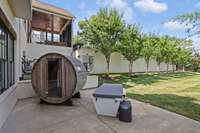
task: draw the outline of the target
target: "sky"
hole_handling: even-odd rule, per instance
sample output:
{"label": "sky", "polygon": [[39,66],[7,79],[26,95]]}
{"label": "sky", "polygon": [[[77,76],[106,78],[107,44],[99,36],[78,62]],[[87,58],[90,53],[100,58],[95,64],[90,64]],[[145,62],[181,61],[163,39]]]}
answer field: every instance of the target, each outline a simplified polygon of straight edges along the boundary
{"label": "sky", "polygon": [[[42,1],[68,10],[75,16],[74,29],[73,31],[75,35],[79,29],[78,26],[78,21],[89,18],[91,16],[96,14],[100,8],[106,7],[115,8],[125,15],[123,18],[127,24],[138,24],[142,27],[142,31],[146,33],[151,32],[156,33],[160,35],[169,35],[184,38],[188,37],[188,33],[185,32],[187,28],[192,25],[187,25],[176,22],[170,21],[170,19],[178,15],[191,12],[200,11],[200,0],[40,0]],[[200,50],[200,39],[196,36],[191,38],[194,42],[194,46]]]}

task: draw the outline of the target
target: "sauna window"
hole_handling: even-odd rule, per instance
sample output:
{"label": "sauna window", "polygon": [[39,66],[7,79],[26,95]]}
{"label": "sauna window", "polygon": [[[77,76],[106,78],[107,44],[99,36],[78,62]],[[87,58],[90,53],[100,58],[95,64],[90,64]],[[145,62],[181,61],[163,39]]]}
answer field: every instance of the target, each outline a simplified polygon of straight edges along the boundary
{"label": "sauna window", "polygon": [[61,97],[62,95],[61,79],[61,59],[57,58],[58,59],[48,59],[48,96],[51,97]]}

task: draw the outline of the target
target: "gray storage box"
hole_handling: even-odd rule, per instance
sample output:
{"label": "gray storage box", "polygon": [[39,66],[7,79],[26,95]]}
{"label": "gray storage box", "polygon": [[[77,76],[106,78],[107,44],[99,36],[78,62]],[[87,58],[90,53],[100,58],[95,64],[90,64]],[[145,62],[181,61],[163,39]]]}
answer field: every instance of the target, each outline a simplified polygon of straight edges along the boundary
{"label": "gray storage box", "polygon": [[96,89],[96,90],[93,95],[93,100],[96,110],[97,114],[102,115],[108,116],[112,116],[116,117],[118,112],[120,102],[123,100],[124,93],[123,88],[124,87],[120,84],[103,84],[103,85]]}

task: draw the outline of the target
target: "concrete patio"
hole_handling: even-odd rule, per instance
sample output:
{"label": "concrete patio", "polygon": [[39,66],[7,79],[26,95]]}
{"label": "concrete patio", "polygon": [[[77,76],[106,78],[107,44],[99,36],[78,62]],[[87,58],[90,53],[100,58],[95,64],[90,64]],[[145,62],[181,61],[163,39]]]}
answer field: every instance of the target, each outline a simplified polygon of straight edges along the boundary
{"label": "concrete patio", "polygon": [[91,97],[94,90],[85,90],[81,91],[82,99],[73,99],[74,106],[71,107],[67,106],[61,106],[43,105],[39,104],[39,99],[35,98],[25,99],[18,102],[13,111],[0,131],[0,133],[162,133],[200,133],[200,123],[195,121],[176,114],[161,109],[148,104],[132,100],[133,112],[133,123],[125,123],[121,122],[116,118],[97,116],[93,105]]}

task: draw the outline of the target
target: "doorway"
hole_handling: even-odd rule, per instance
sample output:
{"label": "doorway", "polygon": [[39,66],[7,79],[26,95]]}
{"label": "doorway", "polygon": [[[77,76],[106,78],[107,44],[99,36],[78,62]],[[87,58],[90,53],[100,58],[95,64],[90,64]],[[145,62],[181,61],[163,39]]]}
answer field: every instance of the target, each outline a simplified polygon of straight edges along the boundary
{"label": "doorway", "polygon": [[61,80],[61,60],[60,58],[56,58],[54,59],[48,59],[48,96],[51,97],[62,97],[62,93]]}

